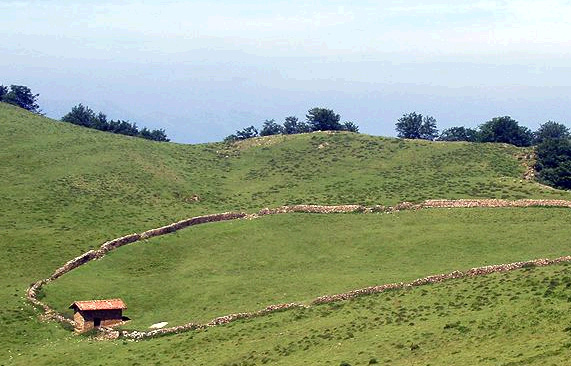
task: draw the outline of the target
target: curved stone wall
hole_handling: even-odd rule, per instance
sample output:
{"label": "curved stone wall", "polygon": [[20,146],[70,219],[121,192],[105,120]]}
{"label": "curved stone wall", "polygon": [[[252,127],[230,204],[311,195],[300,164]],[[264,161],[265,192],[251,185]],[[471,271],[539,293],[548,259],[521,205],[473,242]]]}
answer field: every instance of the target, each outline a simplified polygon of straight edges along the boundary
{"label": "curved stone wall", "polygon": [[[206,223],[258,217],[257,216],[291,213],[318,213],[322,214],[341,213],[350,213],[395,212],[403,210],[416,210],[428,208],[466,208],[481,207],[490,208],[513,207],[560,207],[571,208],[571,201],[563,200],[537,200],[527,199],[514,201],[497,199],[462,199],[458,200],[428,200],[418,204],[403,202],[393,206],[382,206],[340,205],[336,206],[306,205],[283,206],[276,208],[265,208],[252,215],[231,212],[200,216],[183,220],[158,228],[125,236],[103,243],[98,249],[89,251],[67,262],[49,277],[35,282],[27,290],[27,297],[29,301],[44,311],[44,318],[72,325],[74,321],[60,314],[37,298],[39,292],[44,285],[92,260],[101,258],[110,252],[122,246],[146,239],[171,233],[187,227]],[[293,308],[306,308],[313,305],[346,300],[360,296],[383,292],[389,290],[423,285],[440,282],[451,279],[476,276],[515,270],[528,266],[542,266],[571,261],[571,255],[554,259],[539,259],[527,261],[473,268],[465,272],[457,271],[449,273],[424,277],[408,283],[395,283],[369,287],[340,294],[319,296],[308,305],[296,303],[270,305],[260,311],[231,314],[216,318],[205,324],[189,323],[179,326],[149,331],[122,331],[104,330],[112,337],[120,336],[132,339],[140,339],[221,325],[240,319],[262,316],[274,312],[287,310]]]}

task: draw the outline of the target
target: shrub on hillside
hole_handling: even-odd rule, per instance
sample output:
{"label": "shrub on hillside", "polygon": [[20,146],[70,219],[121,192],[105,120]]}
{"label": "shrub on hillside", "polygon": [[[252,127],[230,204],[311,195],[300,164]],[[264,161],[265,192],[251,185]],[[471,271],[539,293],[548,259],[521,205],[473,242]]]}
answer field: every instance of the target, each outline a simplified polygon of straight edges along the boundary
{"label": "shrub on hillside", "polygon": [[302,121],[299,121],[298,117],[293,116],[289,116],[285,118],[285,121],[283,125],[284,129],[284,134],[293,134],[306,133],[311,131],[311,130],[310,126],[306,123]]}
{"label": "shrub on hillside", "polygon": [[569,130],[565,125],[552,121],[548,121],[540,126],[534,134],[534,140],[535,144],[540,144],[546,140],[551,139],[567,139],[571,137]]}
{"label": "shrub on hillside", "polygon": [[479,142],[495,142],[506,143],[521,147],[524,146],[530,146],[533,141],[533,135],[529,128],[523,126],[519,126],[518,122],[509,116],[505,116],[501,117],[496,117],[491,120],[486,122],[479,127]]}
{"label": "shrub on hillside", "polygon": [[315,107],[309,110],[306,116],[307,121],[301,121],[295,116],[287,116],[282,126],[276,123],[274,119],[266,120],[262,126],[258,135],[258,130],[253,126],[248,127],[238,131],[234,134],[227,136],[223,142],[232,142],[246,139],[258,136],[266,136],[282,134],[297,134],[315,131],[345,131],[359,133],[359,126],[353,122],[349,121],[340,123],[340,115],[329,109]]}
{"label": "shrub on hillside", "polygon": [[424,116],[419,113],[414,112],[405,114],[397,120],[396,126],[397,136],[401,138],[433,140],[438,136],[438,131],[436,127],[436,119],[431,116]]}
{"label": "shrub on hillside", "polygon": [[270,119],[272,120],[266,120],[264,123],[260,132],[260,136],[265,136],[283,134],[284,132],[284,127],[276,123],[274,119]]}
{"label": "shrub on hillside", "polygon": [[463,141],[474,142],[478,141],[478,131],[474,129],[468,128],[461,126],[458,127],[453,127],[443,130],[438,139],[440,141]]}
{"label": "shrub on hillside", "polygon": [[537,146],[537,162],[535,167],[538,172],[538,176],[541,181],[552,186],[564,189],[571,189],[571,139],[547,139]]}
{"label": "shrub on hillside", "polygon": [[150,140],[157,141],[169,141],[169,140],[164,129],[151,130],[144,128],[140,131],[136,124],[121,120],[114,120],[108,121],[107,117],[103,112],[96,113],[90,108],[81,104],[73,107],[71,111],[61,118],[61,121],[70,123],[102,131],[125,135],[139,137]]}
{"label": "shrub on hillside", "polygon": [[30,88],[26,86],[20,85],[11,85],[9,89],[1,84],[0,87],[0,101],[15,105],[21,108],[23,108],[33,113],[40,114],[42,113],[37,103],[37,99],[39,96],[39,94],[33,94]]}

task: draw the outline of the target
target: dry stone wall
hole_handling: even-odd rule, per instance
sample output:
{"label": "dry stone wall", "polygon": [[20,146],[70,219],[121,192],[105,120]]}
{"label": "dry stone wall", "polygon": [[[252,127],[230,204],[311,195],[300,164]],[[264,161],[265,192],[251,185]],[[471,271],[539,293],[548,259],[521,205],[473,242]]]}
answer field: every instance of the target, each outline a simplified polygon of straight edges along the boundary
{"label": "dry stone wall", "polygon": [[321,296],[312,301],[312,304],[321,304],[350,299],[356,297],[378,293],[390,290],[413,287],[442,282],[447,280],[486,275],[496,273],[511,271],[527,267],[538,266],[546,266],[571,261],[571,256],[564,256],[553,259],[537,259],[533,260],[506,264],[494,265],[473,268],[464,272],[460,271],[455,271],[445,274],[433,275],[426,277],[417,279],[411,282],[405,283],[393,283],[359,289],[339,294]]}
{"label": "dry stone wall", "polygon": [[[395,212],[405,210],[416,210],[430,208],[464,208],[483,207],[490,208],[513,207],[560,207],[571,208],[571,201],[563,200],[539,200],[527,199],[514,201],[497,199],[471,199],[443,200],[428,200],[418,204],[407,202],[403,202],[393,206],[382,206],[340,205],[336,206],[306,205],[283,206],[276,208],[265,208],[252,215],[240,212],[231,212],[194,217],[140,233],[136,233],[118,238],[104,243],[96,250],[91,250],[67,262],[49,277],[35,282],[27,290],[27,299],[44,312],[43,318],[73,325],[74,321],[60,314],[38,299],[39,292],[43,286],[89,261],[101,258],[110,252],[122,246],[154,237],[172,233],[187,227],[200,224],[246,218],[250,219],[265,215],[292,213],[319,213],[323,214],[342,213],[354,213]],[[544,266],[571,261],[571,255],[552,259],[542,259],[473,268],[464,272],[458,271],[421,278],[408,283],[394,283],[368,287],[339,294],[319,296],[307,305],[300,303],[291,303],[270,305],[263,309],[253,312],[236,313],[218,317],[205,324],[189,323],[179,326],[148,331],[125,331],[119,332],[108,329],[102,329],[111,338],[119,336],[135,340],[200,329],[226,324],[241,319],[257,317],[271,313],[296,308],[306,308],[313,305],[346,300],[357,297],[387,291],[441,282],[446,280],[484,275],[515,270],[528,266]]]}
{"label": "dry stone wall", "polygon": [[212,222],[232,220],[245,217],[246,213],[222,213],[195,217],[188,219],[182,220],[172,224],[138,234],[137,233],[121,237],[104,243],[96,250],[91,250],[67,262],[61,267],[55,270],[51,276],[45,279],[39,280],[32,284],[27,290],[26,295],[28,300],[36,306],[42,309],[44,313],[43,318],[57,321],[74,325],[74,321],[63,316],[38,299],[39,292],[43,286],[76,268],[92,260],[101,258],[110,252],[122,246],[136,242],[145,239],[174,232],[183,228],[190,226]]}
{"label": "dry stone wall", "polygon": [[571,208],[571,201],[563,200],[545,200],[529,199],[513,200],[491,199],[462,199],[458,200],[428,200],[420,205],[423,208],[459,208],[482,207],[496,208],[505,207],[564,207]]}

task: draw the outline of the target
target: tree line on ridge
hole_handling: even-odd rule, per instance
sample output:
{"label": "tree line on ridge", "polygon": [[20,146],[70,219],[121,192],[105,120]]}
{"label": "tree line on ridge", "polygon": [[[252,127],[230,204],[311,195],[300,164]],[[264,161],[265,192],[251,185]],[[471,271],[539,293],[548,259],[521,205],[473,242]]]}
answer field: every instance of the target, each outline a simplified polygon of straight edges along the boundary
{"label": "tree line on ridge", "polygon": [[[61,121],[70,123],[102,131],[142,138],[155,141],[164,142],[170,141],[168,138],[164,129],[160,129],[150,130],[145,127],[141,129],[134,123],[123,120],[108,120],[106,115],[102,112],[96,113],[88,107],[80,104],[73,107],[71,111],[61,118]],[[21,85],[11,85],[9,88],[0,84],[0,102],[12,104],[36,114],[42,114],[37,101],[39,94],[33,94],[29,87]]]}
{"label": "tree line on ridge", "polygon": [[340,115],[330,109],[314,107],[307,112],[305,121],[300,121],[296,116],[290,116],[286,117],[283,125],[276,123],[274,119],[266,120],[259,131],[252,125],[241,130],[236,131],[236,133],[228,136],[223,141],[230,142],[261,136],[297,134],[318,131],[341,131],[358,132],[359,128],[355,123],[348,121],[342,123]]}
{"label": "tree line on ridge", "polygon": [[571,134],[568,128],[563,124],[552,121],[541,124],[537,131],[532,131],[524,126],[520,126],[518,122],[509,116],[496,117],[480,125],[476,129],[459,126],[449,128],[444,130],[439,135],[436,125],[436,119],[431,116],[425,116],[415,112],[405,114],[397,120],[395,127],[399,138],[419,139],[443,141],[463,141],[485,143],[485,142],[506,143],[521,147],[526,147],[535,145],[536,157],[535,169],[538,173],[538,179],[545,184],[564,189],[571,189]]}
{"label": "tree line on ridge", "polygon": [[[495,117],[475,128],[460,126],[450,127],[438,133],[436,118],[415,112],[404,114],[397,120],[395,127],[398,138],[419,139],[434,141],[463,141],[483,143],[487,142],[506,143],[521,147],[535,146],[537,161],[535,167],[540,181],[559,188],[571,189],[571,135],[569,129],[563,124],[551,121],[541,124],[537,131],[532,131],[509,116]],[[301,121],[295,116],[286,117],[284,123],[280,125],[273,119],[264,121],[260,131],[252,125],[226,137],[224,142],[232,142],[259,136],[266,136],[284,134],[296,134],[317,131],[345,131],[359,133],[359,127],[353,122],[341,122],[340,115],[330,109],[315,107],[307,112],[305,121]],[[137,124],[122,120],[109,120],[103,112],[96,113],[89,107],[79,104],[63,117],[61,121],[108,132],[138,137],[156,141],[169,141],[164,129],[150,130],[146,128],[139,129]],[[39,94],[35,94],[25,85],[0,86],[0,101],[18,106],[36,114],[43,114],[37,102]]]}

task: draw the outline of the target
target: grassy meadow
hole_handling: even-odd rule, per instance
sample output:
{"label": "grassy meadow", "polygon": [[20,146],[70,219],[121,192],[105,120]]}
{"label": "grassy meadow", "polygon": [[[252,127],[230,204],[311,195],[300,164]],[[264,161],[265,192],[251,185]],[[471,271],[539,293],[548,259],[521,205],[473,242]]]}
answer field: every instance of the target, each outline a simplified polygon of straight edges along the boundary
{"label": "grassy meadow", "polygon": [[312,365],[351,366],[378,365],[408,366],[413,365],[538,365],[558,366],[567,365],[571,354],[571,316],[569,310],[571,295],[571,264],[564,264],[549,267],[525,269],[507,273],[451,281],[440,284],[388,292],[343,302],[272,314],[266,317],[241,321],[199,332],[191,332],[139,342],[119,341],[102,342],[72,335],[52,324],[44,325],[52,333],[42,332],[45,339],[37,347],[19,355],[12,350],[9,364],[18,365],[107,365],[111,364],[124,365]]}
{"label": "grassy meadow", "polygon": [[261,217],[255,220],[215,223],[189,228],[176,233],[123,247],[66,275],[44,288],[44,301],[72,317],[72,311],[67,309],[71,299],[84,299],[122,297],[130,307],[126,314],[133,319],[125,328],[143,330],[155,323],[167,320],[171,326],[191,322],[206,322],[215,317],[235,312],[254,311],[271,304],[299,301],[308,302],[319,295],[339,293],[358,288],[392,282],[409,281],[428,275],[486,265],[512,262],[544,257],[552,258],[569,254],[571,209],[530,208],[525,209],[433,209],[417,212],[406,211],[392,214],[293,214]]}
{"label": "grassy meadow", "polygon": [[[480,364],[507,364],[511,362],[554,364],[571,355],[567,347],[569,319],[565,314],[554,323],[566,303],[568,266],[561,266],[432,286],[426,295],[421,289],[390,295],[390,302],[381,295],[340,305],[344,311],[328,311],[328,306],[247,321],[199,333],[179,335],[139,343],[97,342],[73,335],[57,324],[38,322],[38,312],[24,300],[25,289],[33,281],[47,276],[64,262],[112,238],[156,227],[190,216],[232,210],[254,211],[263,207],[297,203],[332,204],[386,204],[435,198],[571,198],[571,193],[550,189],[521,179],[524,169],[516,156],[526,151],[512,146],[496,144],[442,143],[402,140],[347,133],[318,133],[255,139],[228,146],[222,143],[190,145],[161,143],[100,132],[51,120],[0,102],[0,248],[2,255],[0,274],[0,365],[17,364],[175,364],[194,359],[194,364],[262,364],[267,352],[270,364],[331,363],[367,364],[373,356],[381,363],[402,364],[454,364],[480,353],[489,358]],[[215,245],[210,234],[264,239],[262,223],[271,222],[273,233],[284,236],[282,225],[301,225],[299,230],[317,230],[291,216],[220,225],[209,225],[116,251],[117,258],[134,249],[141,256],[140,263],[133,262],[134,282],[153,275],[155,270],[140,266],[147,255],[156,262],[156,271],[169,272],[167,260],[184,265],[191,255],[173,258],[151,253],[164,240],[167,247],[195,245],[202,259],[218,263],[217,253],[203,252]],[[513,226],[514,234],[529,225],[538,231],[526,238],[531,247],[502,247],[506,258],[520,259],[564,251],[565,230],[559,222],[569,215],[559,210],[521,210],[500,218],[495,232],[482,225],[472,236],[500,236],[505,227]],[[321,289],[353,288],[374,283],[398,274],[395,268],[385,272],[368,262],[369,268],[357,268],[358,258],[352,258],[345,280],[334,281],[323,276],[323,283],[313,290],[311,281],[289,300],[303,300],[321,294]],[[421,330],[405,324],[362,326],[385,310],[395,320],[400,307],[445,307],[428,317]],[[497,300],[475,311],[445,300],[459,293],[471,297],[497,294]],[[479,321],[480,317],[499,323],[494,332],[472,325],[468,338],[443,328],[447,323]],[[406,213],[388,217],[357,215],[332,216],[330,220],[373,220],[365,226],[382,232],[374,221],[408,217]],[[405,353],[410,336],[433,332],[435,342],[425,341],[417,353]],[[351,330],[357,336],[349,343],[327,335],[335,329]],[[67,290],[48,286],[45,295],[62,305]],[[468,257],[439,262],[456,270],[480,254],[470,253]],[[232,243],[244,253],[252,253],[252,243],[225,238],[220,245]],[[505,292],[521,288],[537,289],[522,293],[517,300],[502,300]],[[302,246],[309,235],[290,231],[288,239]],[[557,296],[543,297],[552,279],[557,282]],[[420,271],[436,267],[427,264],[417,268],[410,262],[407,271]],[[155,315],[148,317],[131,305],[129,311],[140,312],[142,326]],[[502,327],[509,318],[517,327],[517,332]],[[193,278],[193,268],[178,268],[188,278]],[[116,259],[112,256],[92,265],[104,266]],[[112,276],[124,275],[128,269],[113,268]],[[529,215],[540,215],[536,224],[524,218]],[[375,341],[373,332],[380,332],[386,341]],[[461,233],[461,226],[450,224],[447,229]],[[200,317],[210,316],[206,309],[194,312]],[[405,250],[415,244],[397,240]],[[503,347],[520,351],[513,354],[499,351]],[[305,350],[306,336],[316,342]],[[208,280],[224,281],[221,272]],[[323,274],[336,271],[322,264]],[[342,230],[347,235],[361,235],[358,231]],[[485,260],[499,260],[492,251]],[[528,317],[534,321],[533,326],[520,320]],[[313,215],[303,220],[327,220]],[[275,298],[277,291],[258,301]],[[398,352],[389,344],[404,345]],[[320,257],[309,257],[315,265]],[[445,214],[431,210],[427,215]],[[338,343],[353,345],[340,349]],[[338,246],[339,254],[348,252]],[[198,243],[195,235],[203,235]]]}

